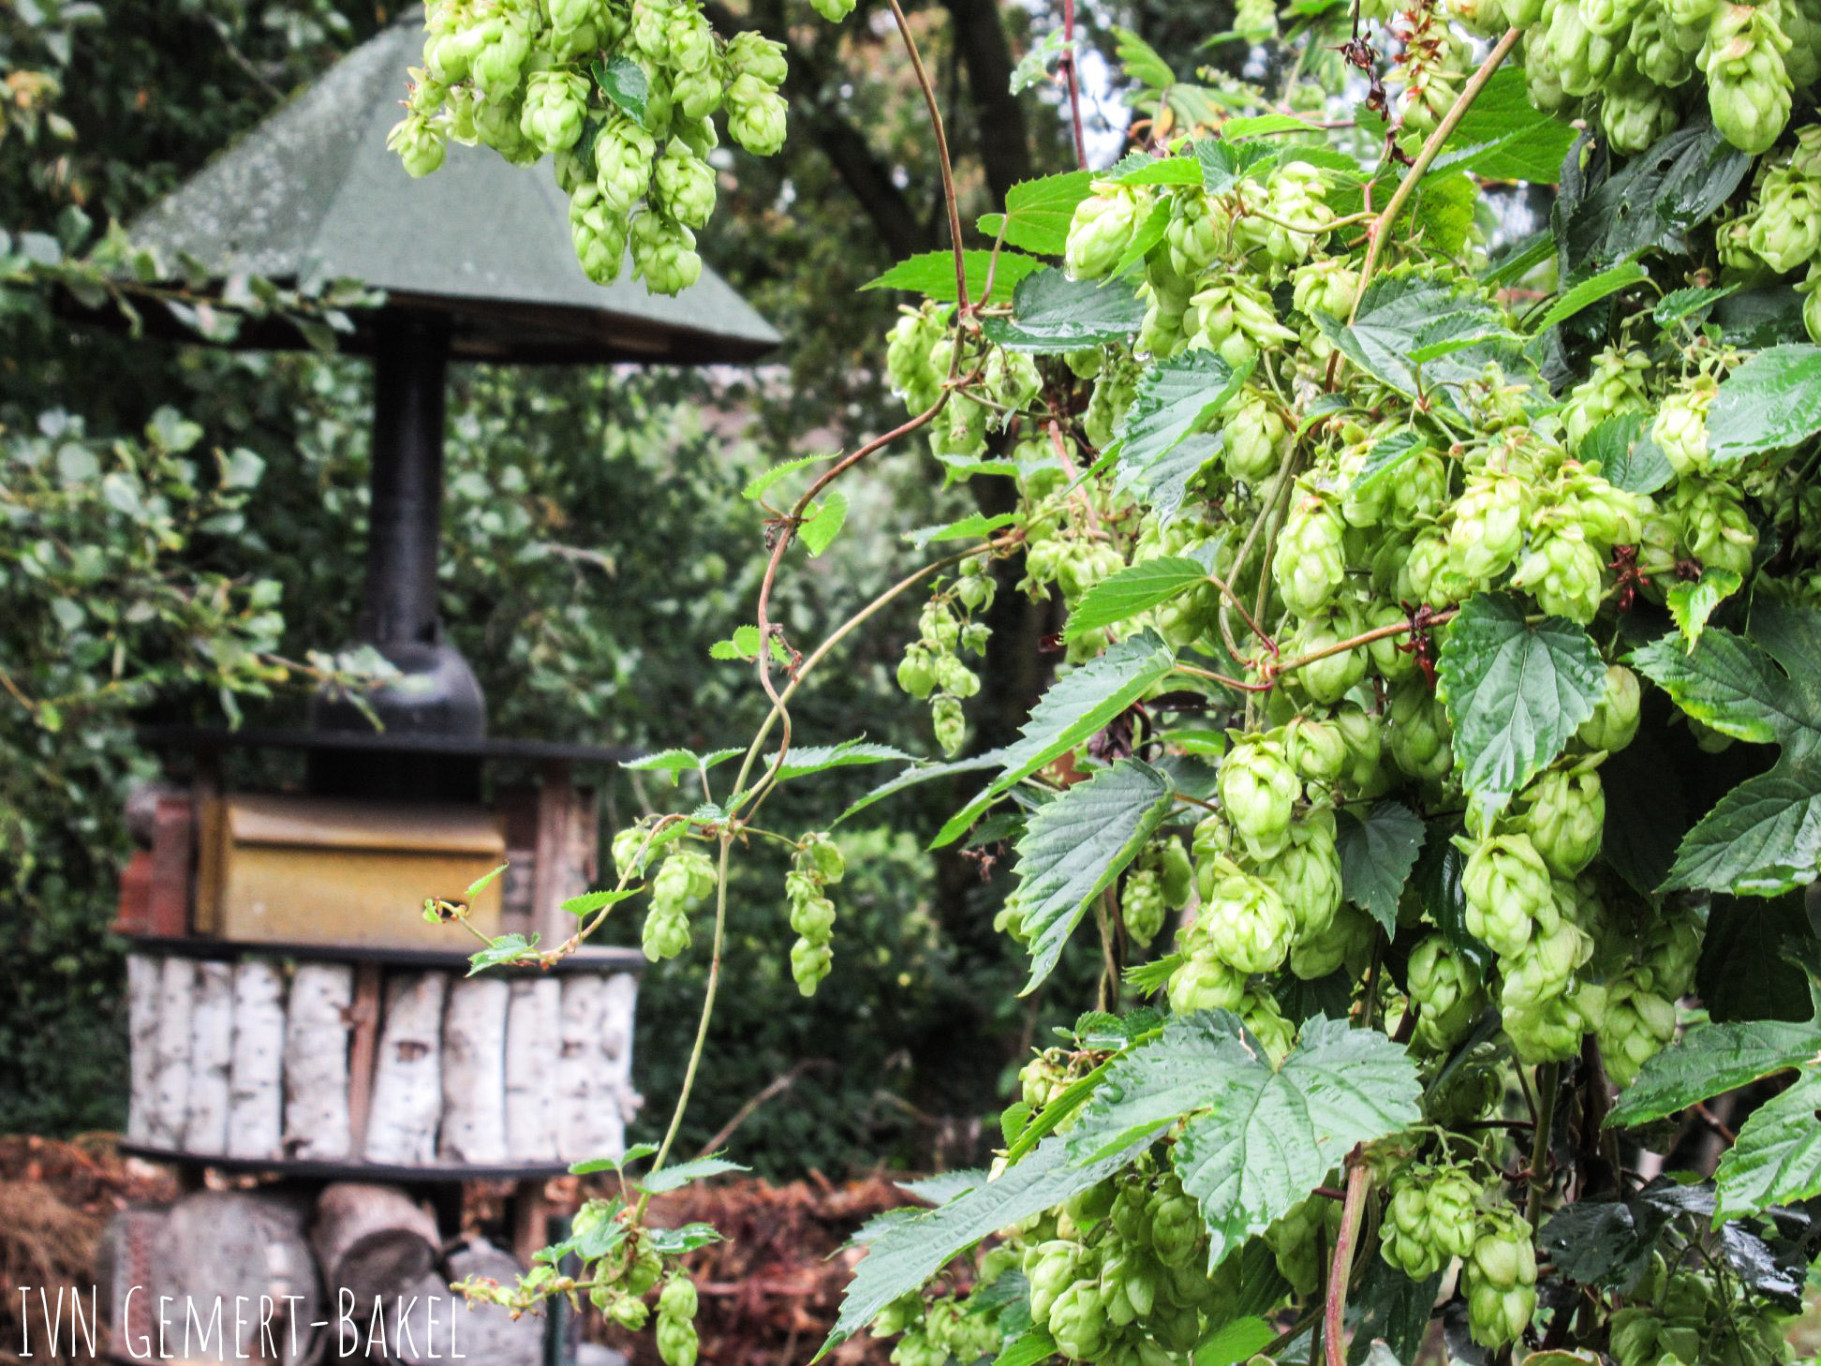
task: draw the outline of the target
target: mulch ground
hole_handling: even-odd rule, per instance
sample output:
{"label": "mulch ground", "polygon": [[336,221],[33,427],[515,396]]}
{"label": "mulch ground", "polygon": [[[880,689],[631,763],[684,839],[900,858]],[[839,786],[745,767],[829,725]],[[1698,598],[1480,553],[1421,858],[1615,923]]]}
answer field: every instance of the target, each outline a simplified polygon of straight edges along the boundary
{"label": "mulch ground", "polygon": [[[662,1226],[708,1221],[727,1239],[696,1252],[689,1263],[699,1289],[700,1360],[718,1366],[791,1366],[811,1359],[836,1319],[840,1298],[860,1254],[842,1247],[857,1228],[874,1215],[907,1202],[888,1180],[879,1176],[839,1183],[815,1175],[780,1187],[756,1180],[724,1180],[655,1198],[650,1218]],[[70,1142],[26,1136],[0,1136],[0,1366],[60,1366],[60,1359],[36,1349],[28,1364],[18,1357],[19,1287],[41,1288],[54,1300],[59,1287],[87,1289],[97,1283],[100,1242],[108,1217],[133,1203],[170,1201],[178,1192],[167,1171],[119,1156],[112,1135],[90,1135]],[[633,1335],[606,1328],[592,1312],[584,1320],[586,1337],[606,1342],[641,1366],[658,1363],[651,1331]],[[830,1355],[841,1366],[886,1362],[890,1346],[862,1334]]]}

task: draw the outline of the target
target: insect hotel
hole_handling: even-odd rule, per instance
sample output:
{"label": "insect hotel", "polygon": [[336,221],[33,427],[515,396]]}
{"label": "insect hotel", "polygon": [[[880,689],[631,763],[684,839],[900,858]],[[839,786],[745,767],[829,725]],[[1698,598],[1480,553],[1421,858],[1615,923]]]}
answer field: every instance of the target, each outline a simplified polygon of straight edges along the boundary
{"label": "insect hotel", "polygon": [[[375,382],[370,521],[357,640],[378,648],[399,674],[360,701],[319,695],[300,730],[150,728],[142,739],[164,758],[168,780],[136,797],[133,824],[143,846],[124,876],[116,930],[130,941],[131,1109],[125,1151],[177,1166],[189,1193],[169,1208],[130,1210],[109,1233],[115,1357],[305,1362],[357,1347],[408,1362],[467,1355],[496,1366],[545,1360],[542,1325],[462,1310],[446,1283],[472,1273],[509,1279],[550,1236],[545,1182],[577,1159],[617,1155],[637,1104],[632,1042],[640,956],[633,950],[585,949],[557,965],[468,976],[469,935],[424,920],[425,898],[452,899],[504,862],[508,871],[473,894],[465,915],[478,930],[566,939],[577,923],[560,906],[593,883],[598,837],[593,783],[622,755],[612,749],[491,738],[475,673],[441,634],[437,597],[446,366],[452,361],[691,364],[752,361],[779,338],[712,272],[675,300],[655,299],[630,281],[603,290],[576,269],[562,192],[484,152],[452,145],[442,174],[413,182],[384,147],[421,34],[407,22],[369,41],[134,225],[135,242],[202,263],[220,286],[245,273],[285,281],[349,277],[386,292],[384,306],[360,312],[347,348],[373,357]],[[510,1223],[495,1245],[460,1237],[463,1182],[508,1182]],[[275,325],[242,333],[239,345],[292,346],[299,340]],[[228,1305],[213,1340],[192,1329]]]}

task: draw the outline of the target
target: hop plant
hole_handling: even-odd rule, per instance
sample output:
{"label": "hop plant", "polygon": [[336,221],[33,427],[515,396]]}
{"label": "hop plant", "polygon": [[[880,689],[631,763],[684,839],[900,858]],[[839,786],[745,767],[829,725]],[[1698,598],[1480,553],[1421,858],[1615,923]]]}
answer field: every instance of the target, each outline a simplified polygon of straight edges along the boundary
{"label": "hop plant", "polygon": [[1067,233],[1064,265],[1071,277],[1079,279],[1099,279],[1110,273],[1124,255],[1136,232],[1145,203],[1135,191],[1114,185],[1099,186],[1075,208]]}
{"label": "hop plant", "polygon": [[1295,802],[1303,790],[1281,741],[1249,736],[1231,749],[1219,769],[1219,790],[1224,816],[1252,859],[1266,860],[1276,856],[1289,843],[1289,829]]}
{"label": "hop plant", "polygon": [[1229,859],[1218,859],[1198,870],[1203,903],[1193,930],[1194,937],[1208,946],[1216,957],[1240,974],[1267,972],[1279,966],[1288,955],[1295,933],[1295,922],[1276,890],[1268,883],[1243,871]]}
{"label": "hop plant", "polygon": [[1519,797],[1520,811],[1518,826],[1553,874],[1563,878],[1574,878],[1600,850],[1607,808],[1598,771],[1578,765],[1570,770],[1554,769],[1539,775]]}
{"label": "hop plant", "polygon": [[1467,1261],[1466,1279],[1470,1332],[1475,1342],[1496,1350],[1516,1340],[1528,1326],[1535,1310],[1537,1270],[1530,1226],[1521,1216],[1509,1211],[1487,1212]]}
{"label": "hop plant", "polygon": [[1330,501],[1311,492],[1299,498],[1286,519],[1272,564],[1273,578],[1287,608],[1300,618],[1312,618],[1326,607],[1346,577],[1346,564],[1343,523]]}
{"label": "hop plant", "polygon": [[1513,834],[1492,837],[1479,843],[1470,854],[1462,874],[1466,927],[1500,956],[1511,957],[1523,951],[1538,924],[1555,918],[1554,899],[1548,867],[1527,835]]}

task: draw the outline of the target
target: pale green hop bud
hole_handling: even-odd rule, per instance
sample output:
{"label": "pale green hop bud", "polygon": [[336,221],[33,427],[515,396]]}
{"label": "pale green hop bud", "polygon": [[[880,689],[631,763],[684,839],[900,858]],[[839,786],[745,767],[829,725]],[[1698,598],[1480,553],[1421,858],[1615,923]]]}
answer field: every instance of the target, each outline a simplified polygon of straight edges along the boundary
{"label": "pale green hop bud", "polygon": [[388,135],[387,147],[398,155],[408,174],[415,178],[422,178],[439,169],[445,158],[445,138],[440,128],[427,117],[413,113],[395,125]]}

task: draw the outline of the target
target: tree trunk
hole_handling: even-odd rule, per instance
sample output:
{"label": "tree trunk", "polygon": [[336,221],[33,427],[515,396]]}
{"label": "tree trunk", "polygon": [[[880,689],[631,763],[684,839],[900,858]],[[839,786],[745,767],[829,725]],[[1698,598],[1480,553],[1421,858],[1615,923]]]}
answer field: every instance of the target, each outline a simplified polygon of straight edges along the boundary
{"label": "tree trunk", "polygon": [[[134,1300],[150,1297],[154,1311],[152,1359],[226,1362],[271,1359],[261,1348],[274,1348],[280,1366],[299,1366],[313,1342],[312,1322],[334,1315],[322,1299],[310,1247],[303,1235],[304,1209],[283,1198],[247,1192],[203,1191],[186,1197],[171,1209],[156,1239],[153,1284]],[[162,1313],[169,1325],[161,1352],[156,1340],[159,1297],[169,1295],[174,1302]],[[270,1303],[273,1320],[262,1340],[259,1322],[262,1296]],[[295,1318],[297,1354],[291,1354],[291,1325],[280,1317],[289,1313]]]}
{"label": "tree trunk", "polygon": [[599,1069],[599,1045],[606,1014],[606,981],[598,976],[577,973],[563,979],[561,1010],[561,1046],[558,1067],[559,1154],[571,1162],[610,1154],[595,1149],[598,1136],[595,1113],[607,1097]]}

